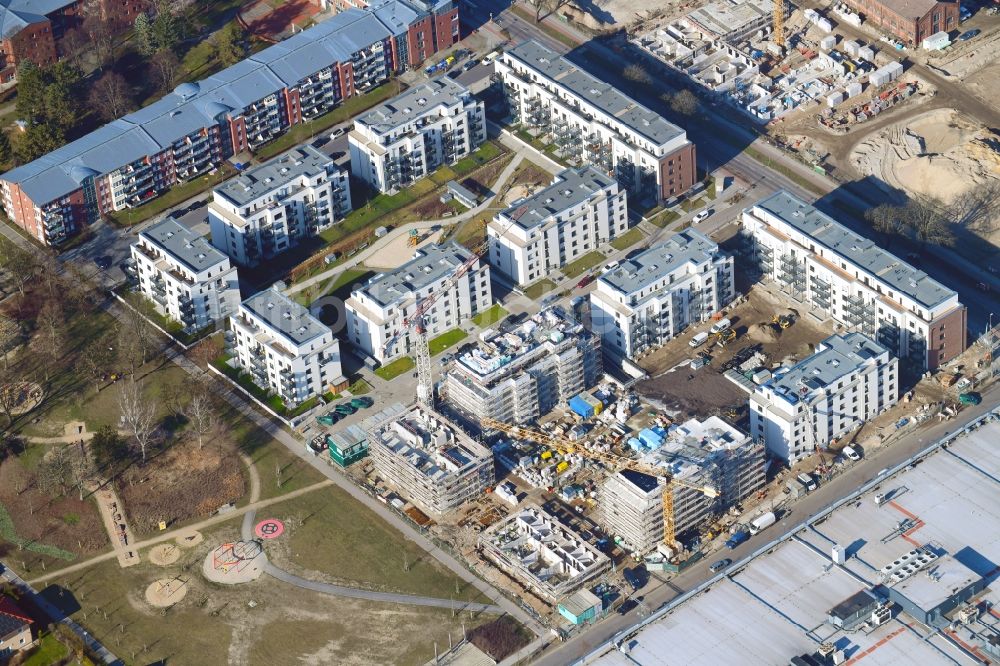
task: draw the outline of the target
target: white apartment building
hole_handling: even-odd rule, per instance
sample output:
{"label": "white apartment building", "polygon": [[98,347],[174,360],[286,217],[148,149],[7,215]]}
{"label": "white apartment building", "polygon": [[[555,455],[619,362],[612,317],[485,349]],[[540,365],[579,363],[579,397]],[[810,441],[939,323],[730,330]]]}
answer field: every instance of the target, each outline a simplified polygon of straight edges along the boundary
{"label": "white apartment building", "polygon": [[182,324],[184,333],[192,333],[221,321],[236,311],[240,298],[237,270],[230,263],[229,258],[210,245],[207,240],[187,229],[172,218],[166,218],[140,233],[138,241],[131,246],[131,255],[136,267],[139,291],[151,301],[157,313]]}
{"label": "white apartment building", "polygon": [[293,406],[329,391],[346,387],[347,382],[342,373],[339,343],[331,331],[307,310],[280,292],[281,282],[243,301],[237,314],[230,319],[232,353],[234,365],[248,374],[258,386],[282,398],[286,406]]}
{"label": "white apartment building", "polygon": [[618,267],[602,274],[590,296],[592,330],[602,335],[604,348],[624,357],[633,358],[672,339],[689,325],[705,321],[730,303],[735,296],[733,258],[720,250],[717,244],[699,231],[689,228],[632,258],[622,261]]}
{"label": "white apartment building", "polygon": [[348,172],[336,166],[330,157],[310,145],[297,147],[247,171],[215,188],[212,201],[207,205],[213,245],[240,265],[254,266],[295,246],[303,239],[313,236],[343,219],[352,208]]}
{"label": "white apartment building", "polygon": [[599,337],[557,308],[549,308],[517,325],[499,327],[482,332],[477,348],[456,357],[445,377],[445,399],[448,406],[472,423],[486,416],[507,423],[526,424],[535,422],[554,408],[594,385],[601,378],[603,369]]}
{"label": "white apartment building", "polygon": [[[428,336],[432,337],[454,328],[492,305],[492,297],[488,266],[463,247],[453,242],[442,246],[432,244],[416,251],[414,258],[393,271],[376,275],[364,285],[355,289],[345,304],[347,323],[348,339],[365,354],[383,363],[396,357],[409,353],[416,337],[411,327],[404,329],[403,322],[414,314],[419,303],[433,293],[438,298],[424,316],[424,323]],[[400,331],[400,336],[391,349],[386,349],[386,342]],[[445,291],[445,283],[457,275],[458,279]]]}
{"label": "white apartment building", "polygon": [[615,180],[592,167],[583,167],[575,169],[566,169],[555,177],[552,184],[530,197],[520,200],[497,214],[487,226],[490,264],[519,285],[526,285],[546,277],[551,272],[598,248],[602,244],[624,233],[628,226],[626,195]]}
{"label": "white apartment building", "polygon": [[592,76],[555,52],[533,41],[527,41],[505,51],[495,62],[496,74],[503,86],[513,122],[549,135],[565,153],[614,176],[630,196],[660,202],[683,194],[697,181],[695,147],[684,130],[631,99],[616,88]]}
{"label": "white apartment building", "polygon": [[772,379],[757,387],[750,399],[751,417],[751,437],[764,441],[769,453],[791,464],[823,447],[894,405],[898,398],[898,360],[884,347],[858,332],[844,334],[831,336],[818,345],[814,354],[795,365],[776,371]]}
{"label": "white apartment building", "polygon": [[426,176],[442,165],[451,164],[468,155],[486,140],[484,104],[473,97],[466,87],[447,77],[440,77],[414,87],[356,118],[349,136],[351,172],[380,192],[393,192]]}
{"label": "white apartment building", "polygon": [[921,369],[934,369],[960,355],[966,348],[967,309],[959,302],[957,293],[881,248],[876,243],[849,230],[812,206],[782,190],[742,211],[743,232],[750,242],[754,257],[764,277],[775,281],[794,299],[822,310],[851,330],[857,330],[877,341],[900,359],[907,359]]}

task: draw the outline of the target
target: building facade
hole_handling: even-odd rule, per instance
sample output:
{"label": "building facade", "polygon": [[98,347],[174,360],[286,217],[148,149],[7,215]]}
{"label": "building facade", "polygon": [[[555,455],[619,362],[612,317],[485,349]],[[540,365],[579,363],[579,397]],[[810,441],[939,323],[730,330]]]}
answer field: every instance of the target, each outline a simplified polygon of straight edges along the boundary
{"label": "building facade", "polygon": [[602,274],[590,296],[592,330],[602,335],[604,349],[630,359],[657,347],[678,335],[689,325],[705,321],[730,303],[735,297],[733,258],[720,250],[717,244],[698,231],[690,228],[676,234],[666,241],[622,262],[617,268]]}
{"label": "building facade", "polygon": [[484,104],[473,97],[466,87],[447,77],[439,77],[417,86],[356,118],[349,139],[352,174],[368,183],[373,188],[382,192],[394,192],[428,175],[442,165],[452,164],[471,153],[486,140]]}
{"label": "building facade", "polygon": [[336,166],[331,158],[309,144],[291,150],[259,166],[249,169],[215,189],[207,210],[213,245],[240,265],[253,266],[272,258],[338,222],[352,209],[348,172]]}
{"label": "building facade", "polygon": [[812,206],[784,191],[780,191],[743,211],[742,226],[754,259],[764,278],[772,280],[792,298],[823,311],[850,330],[860,331],[888,349],[891,355],[908,360],[921,370],[932,370],[960,355],[966,348],[966,308],[959,302],[957,293],[881,248],[875,243],[849,230]]}
{"label": "building facade", "polygon": [[845,4],[861,14],[869,23],[901,40],[910,47],[919,46],[925,38],[942,31],[949,32],[958,29],[960,21],[960,2],[956,0],[846,0]]}
{"label": "building facade", "polygon": [[149,300],[159,314],[182,324],[184,332],[190,334],[225,320],[236,311],[240,301],[239,283],[236,268],[230,264],[229,258],[214,248],[202,237],[192,232],[172,218],[167,218],[143,231],[131,248],[131,255],[136,267],[139,291]]}
{"label": "building facade", "polygon": [[[488,265],[482,264],[472,253],[454,242],[443,246],[430,245],[416,251],[414,258],[393,271],[375,276],[364,285],[355,289],[345,304],[348,336],[351,343],[366,355],[383,363],[399,356],[408,354],[416,340],[414,332],[403,324],[415,313],[420,302],[433,293],[438,298],[423,317],[427,335],[431,337],[457,327],[464,321],[491,307],[492,297]],[[395,335],[400,335],[391,349],[386,347],[387,341]]]}
{"label": "building facade", "polygon": [[527,41],[505,52],[495,63],[496,74],[503,86],[513,122],[551,135],[564,152],[615,177],[631,197],[659,202],[684,194],[697,180],[695,146],[687,137],[685,131],[628,97],[616,88],[590,75],[554,52],[534,41]]}
{"label": "building facade", "polygon": [[456,358],[445,378],[445,400],[448,406],[473,423],[485,417],[513,424],[529,424],[598,382],[603,373],[599,336],[593,334],[558,308],[549,308],[520,324],[495,328],[481,335],[478,347]]}
{"label": "building facade", "polygon": [[[344,100],[386,81],[390,76],[420,64],[401,45],[407,38],[408,27],[368,10],[348,9],[197,83],[185,83],[152,104],[112,122],[32,162],[0,175],[0,203],[10,219],[44,245],[58,245],[101,217],[148,202],[172,186],[219,167],[228,157],[260,148],[299,123],[332,110]],[[444,14],[457,16],[453,7]]]}
{"label": "building facade", "polygon": [[626,193],[620,190],[617,181],[592,167],[582,167],[575,169],[566,169],[555,177],[551,185],[530,197],[518,201],[496,215],[487,226],[490,264],[517,284],[526,285],[544,278],[551,272],[598,248],[602,244],[624,233],[628,227]]}
{"label": "building facade", "polygon": [[795,365],[777,370],[769,381],[756,387],[750,398],[751,437],[764,442],[770,454],[791,464],[825,446],[893,406],[898,400],[898,361],[886,348],[857,332],[847,334],[831,336],[817,346],[815,353]]}
{"label": "building facade", "polygon": [[36,644],[33,635],[34,620],[17,605],[13,600],[0,594],[0,659],[5,663],[15,655],[31,648]]}
{"label": "building facade", "polygon": [[346,387],[347,381],[342,374],[339,344],[330,329],[313,316],[304,308],[280,292],[280,282],[275,287],[258,293],[242,302],[237,314],[230,318],[231,335],[229,339],[234,366],[248,374],[256,385],[280,397],[286,406],[295,406],[315,396]]}
{"label": "building facade", "polygon": [[491,451],[466,435],[455,425],[441,415],[420,406],[400,407],[396,416],[383,422],[369,432],[369,452],[378,475],[395,488],[407,499],[434,516],[441,516],[482,495],[494,482],[494,465]]}

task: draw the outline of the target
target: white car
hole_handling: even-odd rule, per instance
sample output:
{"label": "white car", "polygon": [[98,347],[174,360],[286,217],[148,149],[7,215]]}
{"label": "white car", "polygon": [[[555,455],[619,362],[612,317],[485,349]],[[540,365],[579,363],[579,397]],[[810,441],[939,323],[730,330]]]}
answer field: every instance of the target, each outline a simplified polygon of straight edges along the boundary
{"label": "white car", "polygon": [[620,262],[616,260],[609,263],[604,266],[604,272],[611,271],[619,267]]}
{"label": "white car", "polygon": [[345,133],[345,128],[340,127],[335,129],[329,134],[329,138],[332,140],[337,138]]}
{"label": "white car", "polygon": [[693,224],[697,224],[703,221],[708,218],[711,214],[711,210],[707,209],[698,213],[693,219]]}

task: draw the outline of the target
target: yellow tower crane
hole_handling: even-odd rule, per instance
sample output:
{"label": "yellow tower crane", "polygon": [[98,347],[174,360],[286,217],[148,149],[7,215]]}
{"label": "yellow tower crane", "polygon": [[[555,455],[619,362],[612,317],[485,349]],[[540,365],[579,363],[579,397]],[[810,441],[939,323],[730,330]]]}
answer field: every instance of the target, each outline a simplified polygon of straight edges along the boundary
{"label": "yellow tower crane", "polygon": [[784,0],[774,0],[773,7],[773,40],[775,44],[783,49],[785,45],[784,22]]}
{"label": "yellow tower crane", "polygon": [[667,478],[662,491],[663,505],[664,543],[679,553],[682,549],[676,539],[673,494],[673,486],[676,485],[696,491],[710,498],[717,498],[720,493],[716,488],[694,484],[674,478],[665,477],[664,470],[627,457],[610,453],[588,450],[565,438],[551,435],[538,431],[505,423],[488,417],[482,417],[480,421],[483,430],[492,429],[504,433],[514,438],[528,440],[555,448],[564,453],[571,453],[586,458],[606,463],[614,470],[629,469],[660,478]]}

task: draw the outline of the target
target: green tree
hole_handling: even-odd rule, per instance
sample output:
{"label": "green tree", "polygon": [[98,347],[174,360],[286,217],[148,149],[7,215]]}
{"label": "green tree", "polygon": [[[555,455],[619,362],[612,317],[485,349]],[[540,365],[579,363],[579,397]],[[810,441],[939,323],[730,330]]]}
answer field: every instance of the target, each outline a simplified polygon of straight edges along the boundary
{"label": "green tree", "polygon": [[148,14],[143,12],[138,15],[134,24],[134,31],[135,41],[138,50],[143,56],[150,57],[157,51],[157,46],[153,28],[153,23]]}
{"label": "green tree", "polygon": [[240,26],[235,22],[230,22],[220,31],[216,37],[216,54],[222,64],[228,66],[235,64],[243,59],[245,55],[245,50],[243,44],[243,32]]}
{"label": "green tree", "polygon": [[46,83],[46,78],[42,70],[30,60],[25,60],[20,63],[17,72],[17,84],[16,110],[18,117],[27,122],[34,122],[44,111],[44,102]]}
{"label": "green tree", "polygon": [[14,147],[14,153],[19,163],[27,163],[65,144],[65,135],[61,128],[47,122],[36,124],[29,125],[25,131],[17,140]]}
{"label": "green tree", "polygon": [[5,131],[0,130],[0,163],[9,163],[13,156],[13,149],[9,138]]}
{"label": "green tree", "polygon": [[169,2],[162,1],[157,3],[157,11],[151,25],[152,35],[156,50],[171,49],[175,48],[181,39],[181,25],[179,19],[172,11]]}
{"label": "green tree", "polygon": [[95,463],[100,469],[105,469],[129,458],[129,452],[124,439],[112,426],[104,425],[95,433],[90,443],[91,452]]}

